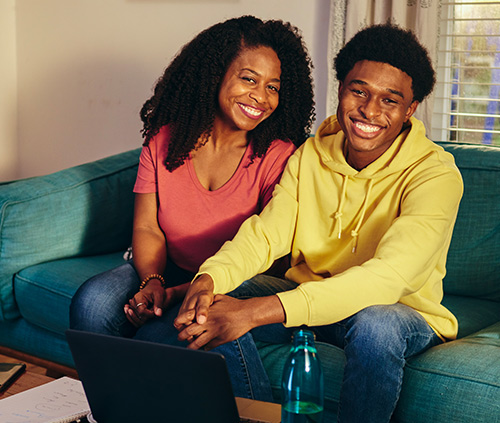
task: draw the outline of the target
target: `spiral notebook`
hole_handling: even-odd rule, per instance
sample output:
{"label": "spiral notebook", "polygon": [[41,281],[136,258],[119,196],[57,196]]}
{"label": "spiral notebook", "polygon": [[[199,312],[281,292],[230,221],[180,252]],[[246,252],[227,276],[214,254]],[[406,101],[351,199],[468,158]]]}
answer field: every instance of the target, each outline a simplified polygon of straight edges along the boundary
{"label": "spiral notebook", "polygon": [[90,408],[81,382],[67,377],[63,377],[48,383],[0,400],[0,423],[6,422],[13,423],[19,422],[42,423],[70,423],[88,415]]}

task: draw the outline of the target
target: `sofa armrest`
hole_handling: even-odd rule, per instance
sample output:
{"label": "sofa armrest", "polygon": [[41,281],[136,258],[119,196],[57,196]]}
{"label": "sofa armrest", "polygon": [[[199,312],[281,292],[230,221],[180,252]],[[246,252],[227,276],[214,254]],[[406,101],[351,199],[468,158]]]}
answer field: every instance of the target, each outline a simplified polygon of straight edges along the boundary
{"label": "sofa armrest", "polygon": [[67,169],[49,175],[11,182],[0,186],[0,320],[13,319],[19,316],[13,294],[13,275],[24,268],[44,262],[71,257],[102,254],[126,249],[131,240],[133,209],[133,187],[136,177],[140,148],[96,161]]}

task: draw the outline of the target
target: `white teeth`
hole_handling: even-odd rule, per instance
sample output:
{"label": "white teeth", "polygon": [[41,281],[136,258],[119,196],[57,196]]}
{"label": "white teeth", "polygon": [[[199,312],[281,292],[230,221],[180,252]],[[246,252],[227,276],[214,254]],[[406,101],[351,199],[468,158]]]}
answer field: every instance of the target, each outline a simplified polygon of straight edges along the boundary
{"label": "white teeth", "polygon": [[361,123],[360,122],[356,122],[355,124],[357,128],[358,128],[364,132],[371,133],[372,133],[376,132],[380,130],[380,127]]}
{"label": "white teeth", "polygon": [[241,108],[245,110],[248,114],[252,114],[251,115],[256,117],[260,116],[263,112],[254,108],[242,105],[240,105]]}

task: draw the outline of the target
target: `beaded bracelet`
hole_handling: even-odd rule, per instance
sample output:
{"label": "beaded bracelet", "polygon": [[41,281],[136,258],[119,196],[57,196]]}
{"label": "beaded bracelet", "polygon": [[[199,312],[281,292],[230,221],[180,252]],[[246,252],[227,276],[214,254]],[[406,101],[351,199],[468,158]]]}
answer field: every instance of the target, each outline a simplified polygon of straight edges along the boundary
{"label": "beaded bracelet", "polygon": [[165,281],[162,275],[158,274],[150,274],[143,279],[139,287],[140,290],[142,290],[147,284],[151,279],[158,279],[161,283],[161,285],[164,289],[165,285]]}

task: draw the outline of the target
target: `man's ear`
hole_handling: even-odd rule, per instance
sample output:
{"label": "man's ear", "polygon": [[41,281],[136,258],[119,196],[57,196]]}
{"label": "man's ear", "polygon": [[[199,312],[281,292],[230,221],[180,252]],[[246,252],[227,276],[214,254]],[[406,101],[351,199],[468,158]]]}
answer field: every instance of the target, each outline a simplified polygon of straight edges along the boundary
{"label": "man's ear", "polygon": [[342,81],[339,81],[338,90],[338,98],[340,98],[340,94],[342,89],[343,83]]}
{"label": "man's ear", "polygon": [[408,121],[410,118],[415,112],[419,103],[418,101],[414,100],[410,105],[408,108],[407,113],[406,111],[405,121]]}

